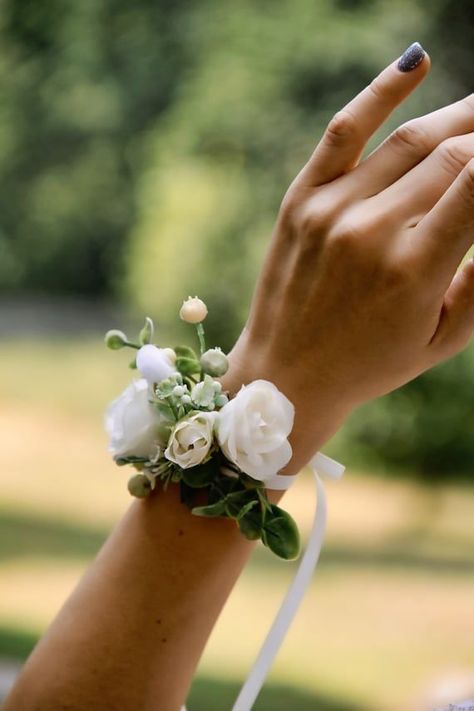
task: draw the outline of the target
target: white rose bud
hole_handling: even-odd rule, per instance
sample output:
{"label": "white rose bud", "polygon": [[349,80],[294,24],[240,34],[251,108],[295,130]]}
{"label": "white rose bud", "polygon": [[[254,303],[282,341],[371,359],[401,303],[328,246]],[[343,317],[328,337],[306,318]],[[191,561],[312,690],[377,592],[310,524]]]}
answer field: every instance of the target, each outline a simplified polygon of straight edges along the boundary
{"label": "white rose bud", "polygon": [[294,406],[270,381],[257,380],[241,388],[234,399],[230,400],[218,413],[216,423],[216,433],[219,444],[226,457],[244,472],[256,479],[263,481],[277,473],[288,463],[292,455],[292,450],[287,438],[293,428],[294,414]]}
{"label": "white rose bud", "polygon": [[208,312],[206,304],[202,300],[197,297],[188,297],[187,301],[184,301],[179,314],[181,319],[189,323],[196,324],[202,322],[206,317]]}
{"label": "white rose bud", "polygon": [[137,354],[136,360],[137,368],[145,379],[150,383],[158,383],[167,378],[176,372],[167,355],[164,350],[150,344],[141,347]]}
{"label": "white rose bud", "polygon": [[152,457],[156,450],[157,444],[165,445],[170,432],[158,410],[150,404],[148,400],[149,392],[146,380],[140,379],[131,383],[118,398],[109,405],[106,414],[105,426],[110,438],[109,450],[115,458],[128,456],[147,457]]}
{"label": "white rose bud", "polygon": [[179,466],[184,469],[199,465],[207,456],[211,448],[214,437],[214,433],[215,413],[205,412],[196,412],[181,420],[177,423],[171,434],[167,448],[165,451],[165,457]]}
{"label": "white rose bud", "polygon": [[214,377],[218,377],[223,375],[227,372],[229,365],[228,359],[227,358],[220,348],[208,349],[201,357],[200,362],[203,371],[208,374]]}
{"label": "white rose bud", "polygon": [[126,334],[121,331],[116,329],[112,329],[105,334],[104,341],[107,347],[113,350],[117,350],[122,348],[127,345],[128,341]]}

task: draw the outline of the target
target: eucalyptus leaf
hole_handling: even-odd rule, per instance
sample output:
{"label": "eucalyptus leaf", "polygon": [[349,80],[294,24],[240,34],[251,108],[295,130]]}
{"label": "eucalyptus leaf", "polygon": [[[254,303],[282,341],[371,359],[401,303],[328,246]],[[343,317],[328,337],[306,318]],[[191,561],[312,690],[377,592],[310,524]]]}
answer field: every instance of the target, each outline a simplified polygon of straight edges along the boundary
{"label": "eucalyptus leaf", "polygon": [[196,488],[202,488],[211,485],[215,479],[216,475],[216,466],[212,459],[207,462],[200,465],[182,470],[182,479],[189,487]]}
{"label": "eucalyptus leaf", "polygon": [[261,538],[262,534],[263,518],[261,509],[254,509],[249,510],[238,519],[238,525],[241,533],[249,540],[257,540]]}
{"label": "eucalyptus leaf", "polygon": [[168,378],[160,383],[156,390],[157,395],[161,398],[165,398],[172,395],[176,383],[174,379]]}
{"label": "eucalyptus leaf", "polygon": [[178,371],[184,376],[188,375],[192,375],[200,372],[200,363],[196,360],[192,358],[186,357],[182,357],[178,356],[175,364]]}
{"label": "eucalyptus leaf", "polygon": [[258,500],[254,499],[245,504],[240,510],[236,517],[238,521],[243,517],[256,506],[258,505]]}
{"label": "eucalyptus leaf", "polygon": [[215,503],[208,505],[195,507],[191,510],[194,515],[206,517],[217,517],[225,515],[225,501],[221,499]]}
{"label": "eucalyptus leaf", "polygon": [[188,358],[195,361],[199,360],[197,355],[195,351],[189,346],[182,345],[180,346],[176,346],[174,349],[177,357],[181,357]]}
{"label": "eucalyptus leaf", "polygon": [[294,559],[298,556],[300,549],[300,538],[297,526],[293,518],[285,511],[272,503],[271,508],[271,513],[267,512],[264,523],[262,533],[262,542],[279,557],[288,560]]}
{"label": "eucalyptus leaf", "polygon": [[119,466],[123,466],[129,464],[144,463],[149,460],[145,457],[140,457],[131,455],[129,456],[123,456],[115,458],[115,463]]}
{"label": "eucalyptus leaf", "polygon": [[195,494],[193,489],[187,485],[183,479],[181,479],[180,484],[180,501],[185,504],[189,508],[193,508]]}
{"label": "eucalyptus leaf", "polygon": [[175,422],[176,420],[175,416],[172,409],[168,403],[160,401],[154,401],[154,405],[163,416],[170,422]]}
{"label": "eucalyptus leaf", "polygon": [[245,490],[229,493],[225,498],[226,512],[229,517],[237,519],[242,508],[246,506],[249,501],[249,493],[251,497],[253,495]]}

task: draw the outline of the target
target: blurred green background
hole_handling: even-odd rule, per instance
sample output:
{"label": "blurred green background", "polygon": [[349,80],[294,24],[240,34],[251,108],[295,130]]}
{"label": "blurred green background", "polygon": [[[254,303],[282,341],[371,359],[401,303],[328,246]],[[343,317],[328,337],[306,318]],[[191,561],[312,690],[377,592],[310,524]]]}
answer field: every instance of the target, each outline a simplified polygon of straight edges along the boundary
{"label": "blurred green background", "polygon": [[[101,347],[101,332],[110,327],[140,327],[144,312],[156,318],[162,344],[184,336],[175,318],[181,299],[191,293],[199,294],[209,305],[208,339],[230,349],[245,319],[253,286],[283,193],[334,113],[414,40],[421,41],[433,58],[432,74],[371,142],[371,148],[399,123],[472,92],[474,6],[471,0],[252,0],[216,3],[208,0],[80,0],[5,0],[0,6],[0,181],[0,307],[1,369],[0,649],[6,679],[34,644],[128,502],[121,473],[108,461],[101,421],[102,408],[127,382],[126,358]],[[474,347],[395,393],[357,411],[326,450],[349,465],[348,478],[330,491],[331,519],[328,541],[315,582],[256,708],[277,710],[289,708],[349,711],[429,707],[439,685],[450,679],[456,689],[472,684],[473,592]],[[292,565],[276,564],[259,549],[235,591],[212,638],[190,697],[190,711],[229,707],[293,571]],[[310,483],[304,477],[287,502],[306,531],[311,513]]]}

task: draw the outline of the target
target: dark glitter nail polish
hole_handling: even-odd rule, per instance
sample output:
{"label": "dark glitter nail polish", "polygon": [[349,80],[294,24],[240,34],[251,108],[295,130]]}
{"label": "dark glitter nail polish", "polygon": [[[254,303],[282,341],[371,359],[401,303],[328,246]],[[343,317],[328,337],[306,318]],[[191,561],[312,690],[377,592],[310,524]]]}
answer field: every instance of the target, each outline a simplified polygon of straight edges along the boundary
{"label": "dark glitter nail polish", "polygon": [[416,68],[421,62],[425,56],[425,52],[419,42],[415,42],[407,48],[401,57],[398,63],[398,69],[402,72],[408,72]]}

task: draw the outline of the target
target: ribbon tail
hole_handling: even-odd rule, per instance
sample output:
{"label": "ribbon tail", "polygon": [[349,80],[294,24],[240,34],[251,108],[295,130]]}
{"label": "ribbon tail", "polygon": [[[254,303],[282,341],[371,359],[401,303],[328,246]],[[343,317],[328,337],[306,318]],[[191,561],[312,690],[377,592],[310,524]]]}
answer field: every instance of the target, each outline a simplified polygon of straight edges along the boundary
{"label": "ribbon tail", "polygon": [[316,471],[314,471],[317,497],[317,503],[313,522],[306,549],[300,563],[296,574],[291,584],[252,669],[231,711],[250,711],[262,687],[267,675],[299,607],[303,597],[311,581],[313,573],[318,561],[325,534],[327,514],[326,496],[323,484]]}

